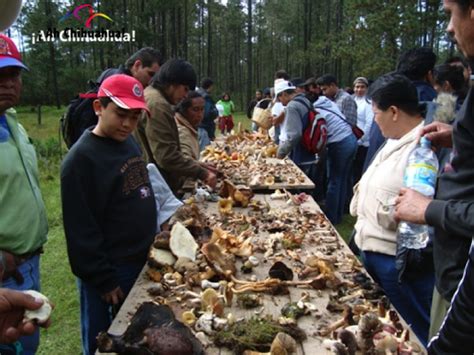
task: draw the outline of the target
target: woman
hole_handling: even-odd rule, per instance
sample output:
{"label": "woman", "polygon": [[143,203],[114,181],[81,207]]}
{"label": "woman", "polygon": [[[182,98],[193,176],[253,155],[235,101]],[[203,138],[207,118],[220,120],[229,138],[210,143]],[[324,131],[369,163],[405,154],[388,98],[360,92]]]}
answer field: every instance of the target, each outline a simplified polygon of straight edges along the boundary
{"label": "woman", "polygon": [[235,109],[233,101],[230,99],[230,95],[228,93],[224,93],[221,100],[216,103],[216,107],[221,106],[222,108],[222,113],[219,118],[219,127],[221,134],[230,133],[234,125],[232,114]]}
{"label": "woman", "polygon": [[423,118],[420,114],[416,88],[405,76],[398,74],[388,74],[380,78],[371,86],[370,93],[375,120],[387,142],[378,152],[359,182],[354,188],[354,196],[351,202],[351,214],[358,217],[355,226],[355,241],[361,252],[362,260],[367,270],[382,287],[394,306],[412,328],[421,341],[426,345],[430,319],[429,315],[434,282],[432,263],[428,267],[404,273],[400,283],[398,272],[395,265],[397,246],[397,222],[394,218],[394,208],[395,200],[403,183],[403,177],[409,155],[417,143],[419,130],[423,125]]}
{"label": "woman", "polygon": [[199,153],[200,153],[197,129],[203,118],[205,102],[204,98],[196,91],[191,91],[184,100],[179,103],[176,108],[175,118],[178,128],[181,151],[185,156],[194,160],[199,160]]}
{"label": "woman", "polygon": [[145,99],[150,112],[150,117],[142,117],[134,134],[139,142],[145,155],[147,163],[152,163],[156,164],[170,188],[177,197],[181,197],[183,184],[187,178],[194,180],[200,179],[209,186],[216,187],[216,174],[196,161],[184,155],[180,146],[178,128],[174,116],[174,106],[187,96],[190,89],[194,90],[196,83],[196,74],[190,63],[181,59],[169,59],[154,76],[150,84],[144,91]]}

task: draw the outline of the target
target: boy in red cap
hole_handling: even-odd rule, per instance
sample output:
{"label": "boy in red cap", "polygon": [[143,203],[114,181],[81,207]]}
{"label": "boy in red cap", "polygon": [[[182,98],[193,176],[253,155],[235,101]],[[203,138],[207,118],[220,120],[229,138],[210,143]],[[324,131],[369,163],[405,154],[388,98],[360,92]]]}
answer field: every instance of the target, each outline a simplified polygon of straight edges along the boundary
{"label": "boy in red cap", "polygon": [[[40,290],[39,260],[42,247],[46,241],[48,229],[45,208],[39,187],[37,160],[34,148],[30,142],[25,130],[19,123],[16,116],[16,111],[12,108],[19,103],[22,85],[21,76],[22,69],[28,69],[22,62],[21,55],[12,40],[6,36],[0,34],[0,212],[0,283],[2,287],[14,290]],[[39,332],[37,329],[34,334],[20,339],[24,354],[34,354],[39,344]],[[7,353],[13,345],[0,345],[0,354]],[[8,320],[12,318],[4,315],[3,319]]]}
{"label": "boy in red cap", "polygon": [[144,98],[142,84],[134,78],[123,74],[110,76],[101,85],[98,94],[98,99],[94,101],[94,108],[99,119],[97,126],[86,131],[68,153],[61,166],[61,191],[64,225],[69,259],[73,273],[78,277],[78,284],[81,306],[81,326],[83,353],[87,355],[96,352],[96,337],[100,331],[106,331],[110,325],[113,313],[121,304],[132,287],[146,260],[148,249],[153,241],[156,229],[156,205],[146,166],[142,158],[139,147],[131,135],[143,110],[148,112]]}

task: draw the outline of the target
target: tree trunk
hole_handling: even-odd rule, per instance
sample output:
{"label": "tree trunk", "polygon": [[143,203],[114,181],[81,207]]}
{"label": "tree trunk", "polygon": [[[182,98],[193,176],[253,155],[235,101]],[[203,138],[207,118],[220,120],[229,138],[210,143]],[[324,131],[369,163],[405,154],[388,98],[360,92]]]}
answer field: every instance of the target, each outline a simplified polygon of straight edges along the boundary
{"label": "tree trunk", "polygon": [[[60,108],[60,103],[58,83],[57,76],[57,71],[55,53],[54,42],[48,42],[50,60],[53,85],[53,89],[55,101],[58,109]],[[48,26],[50,28],[52,27],[51,18],[51,7],[50,0],[45,0],[45,10],[47,18]]]}
{"label": "tree trunk", "polygon": [[212,0],[208,0],[208,14],[207,31],[208,29],[207,38],[207,76],[212,77],[212,68],[213,70],[212,63],[212,29],[211,14]]}
{"label": "tree trunk", "polygon": [[248,5],[247,22],[247,71],[248,69],[247,76],[247,93],[245,102],[250,101],[252,93],[253,80],[252,61],[253,63],[252,52],[252,0],[248,0],[247,5]]}

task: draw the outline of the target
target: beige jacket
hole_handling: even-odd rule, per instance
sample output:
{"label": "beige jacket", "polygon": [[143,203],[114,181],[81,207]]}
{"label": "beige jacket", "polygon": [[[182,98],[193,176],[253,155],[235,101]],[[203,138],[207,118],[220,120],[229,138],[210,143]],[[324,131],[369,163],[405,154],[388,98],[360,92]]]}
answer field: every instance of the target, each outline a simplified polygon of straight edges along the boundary
{"label": "beige jacket", "polygon": [[396,256],[397,224],[394,218],[394,212],[395,200],[403,183],[403,178],[409,155],[416,145],[418,132],[424,124],[420,124],[398,140],[389,140],[377,154],[359,182],[354,188],[354,195],[350,207],[351,216],[357,216],[355,240],[357,245],[361,250],[381,253]]}
{"label": "beige jacket", "polygon": [[175,115],[175,119],[177,124],[179,136],[180,143],[180,147],[182,152],[185,156],[194,160],[199,160],[200,151],[199,146],[198,135],[197,131],[180,113],[176,112]]}
{"label": "beige jacket", "polygon": [[173,107],[165,98],[160,91],[149,85],[144,92],[145,99],[150,112],[150,117],[143,115],[134,134],[141,146],[147,163],[155,163],[158,167],[164,178],[175,195],[179,194],[186,178],[197,179],[206,177],[207,171],[198,162],[188,157],[181,151],[178,130],[174,115]]}

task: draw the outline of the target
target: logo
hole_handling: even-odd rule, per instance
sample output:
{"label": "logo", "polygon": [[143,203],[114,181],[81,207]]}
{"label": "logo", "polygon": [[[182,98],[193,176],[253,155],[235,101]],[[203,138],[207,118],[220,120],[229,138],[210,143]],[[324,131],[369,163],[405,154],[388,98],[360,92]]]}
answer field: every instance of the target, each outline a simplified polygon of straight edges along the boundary
{"label": "logo", "polygon": [[142,96],[142,91],[139,86],[140,85],[136,84],[133,87],[133,92],[135,96],[140,97]]}
{"label": "logo", "polygon": [[[31,36],[32,44],[38,43],[59,41],[62,42],[131,42],[135,41],[135,30],[128,32],[125,28],[117,29],[108,29],[100,28],[95,30],[91,28],[92,22],[95,18],[99,18],[114,22],[108,15],[100,12],[95,12],[92,4],[82,4],[69,11],[58,20],[62,23],[70,18],[75,18],[79,23],[84,23],[84,27],[76,28],[67,27],[64,29],[50,28],[32,33]],[[87,17],[84,22],[85,13]]]}
{"label": "logo", "polygon": [[0,55],[12,55],[11,51],[10,50],[9,45],[6,40],[2,38],[1,40],[0,38]]}
{"label": "logo", "polygon": [[140,197],[143,199],[147,198],[151,196],[151,192],[150,188],[149,188],[145,186],[140,189]]}
{"label": "logo", "polygon": [[87,28],[91,28],[91,23],[94,18],[99,17],[105,18],[107,20],[113,22],[113,20],[107,15],[103,13],[98,13],[94,12],[93,6],[90,4],[84,4],[78,6],[72,10],[68,12],[61,18],[60,18],[59,22],[62,22],[66,20],[72,16],[78,20],[79,22],[83,21],[79,15],[79,12],[83,9],[88,9],[88,12],[89,16],[85,22],[85,27]]}

